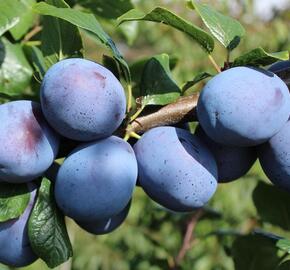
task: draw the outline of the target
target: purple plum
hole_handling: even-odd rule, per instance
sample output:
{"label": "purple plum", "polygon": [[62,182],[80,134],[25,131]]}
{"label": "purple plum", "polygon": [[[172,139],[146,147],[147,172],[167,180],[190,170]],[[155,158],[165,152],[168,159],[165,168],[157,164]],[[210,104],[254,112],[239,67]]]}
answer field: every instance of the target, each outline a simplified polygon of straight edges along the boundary
{"label": "purple plum", "polygon": [[197,112],[199,121],[203,129],[210,138],[219,143],[227,145],[240,146],[252,146],[260,144],[268,140],[279,131],[288,120],[290,113],[290,97],[288,89],[285,83],[277,76],[273,73],[262,69],[247,67],[236,67],[225,71],[217,75],[208,82],[202,91],[197,106]]}
{"label": "purple plum", "polygon": [[144,190],[154,201],[171,210],[179,212],[188,212],[204,206],[213,195],[217,187],[217,166],[213,156],[206,146],[198,137],[183,129],[171,127],[157,127],[148,131],[142,136],[134,146],[135,153],[137,158],[139,174],[139,182]]}
{"label": "purple plum", "polygon": [[94,62],[84,59],[74,58],[60,61],[52,66],[46,73],[41,86],[41,103],[44,115],[51,126],[58,132],[65,137],[79,141],[90,141],[110,136],[120,125],[125,117],[126,105],[126,99],[123,87],[115,76],[106,68]]}
{"label": "purple plum", "polygon": [[55,196],[57,204],[64,214],[79,222],[90,223],[109,218],[121,212],[126,206],[132,197],[132,193],[136,184],[137,174],[137,161],[132,147],[126,142],[120,138],[113,136],[108,138],[81,145],[74,150],[65,160],[58,171],[55,186]]}
{"label": "purple plum", "polygon": [[7,182],[15,183],[28,182],[40,176],[49,168],[57,154],[59,146],[59,136],[49,127],[42,114],[40,105],[38,103],[29,101],[21,100],[23,101],[15,101],[0,105],[0,139],[1,143],[0,148],[0,179]]}

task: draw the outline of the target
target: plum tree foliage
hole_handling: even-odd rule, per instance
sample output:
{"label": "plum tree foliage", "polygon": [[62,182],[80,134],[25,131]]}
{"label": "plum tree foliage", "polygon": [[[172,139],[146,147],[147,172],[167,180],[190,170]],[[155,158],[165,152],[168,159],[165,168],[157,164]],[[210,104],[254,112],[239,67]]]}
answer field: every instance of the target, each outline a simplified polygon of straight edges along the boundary
{"label": "plum tree foliage", "polygon": [[[192,269],[192,261],[186,262],[186,254],[194,241],[194,228],[201,234],[200,238],[215,237],[219,242],[219,250],[226,250],[236,269],[284,269],[289,263],[287,259],[290,248],[289,231],[290,153],[290,98],[289,91],[290,65],[288,51],[270,53],[259,47],[232,59],[232,51],[238,47],[246,32],[240,22],[215,10],[209,6],[193,0],[188,1],[188,7],[204,22],[205,30],[165,8],[156,7],[147,13],[134,8],[130,0],[120,1],[97,0],[83,1],[48,0],[44,1],[26,0],[9,0],[0,2],[0,142],[0,263],[13,267],[23,267],[41,259],[51,268],[59,266],[73,256],[73,250],[66,224],[73,221],[78,227],[93,235],[109,234],[125,223],[131,208],[136,217],[145,216],[141,225],[161,228],[162,220],[166,215],[172,215],[171,220],[177,224],[175,230],[187,223],[181,248],[174,246],[174,259],[162,245],[160,238],[142,227],[144,234],[143,243],[133,239],[139,227],[129,226],[131,239],[136,249],[146,247],[146,241],[159,243],[158,258],[162,269]],[[171,72],[177,61],[165,53],[128,64],[119,47],[102,27],[99,18],[128,37],[129,28],[139,21],[162,23],[186,35],[204,51],[205,59],[217,73],[205,70],[183,84],[178,83]],[[228,183],[246,176],[258,158],[263,170],[273,185],[252,181],[253,201],[257,211],[260,220],[243,226],[250,229],[233,230],[236,225],[227,211],[224,218],[228,222],[227,227],[208,232],[202,220],[222,220],[222,214],[212,206],[217,189],[227,193]],[[97,42],[97,53],[105,51],[102,64],[87,58],[84,43],[88,37]],[[135,194],[142,190],[147,196],[142,213],[135,210]],[[221,68],[215,60],[216,39],[225,51],[225,63]],[[234,197],[240,205],[246,202],[242,181],[236,194],[226,194]],[[276,231],[264,231],[264,221],[287,231],[276,236]],[[136,269],[151,269],[144,260]],[[201,92],[192,91],[201,81],[203,85]],[[133,266],[138,258],[128,251]],[[125,248],[116,241],[117,247]]]}

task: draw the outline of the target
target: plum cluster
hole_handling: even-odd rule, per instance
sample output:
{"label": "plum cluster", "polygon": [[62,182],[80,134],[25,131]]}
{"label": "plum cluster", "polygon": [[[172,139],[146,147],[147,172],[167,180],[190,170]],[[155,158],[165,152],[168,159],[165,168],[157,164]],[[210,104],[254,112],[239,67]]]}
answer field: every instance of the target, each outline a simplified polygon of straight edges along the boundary
{"label": "plum cluster", "polygon": [[[215,193],[218,183],[230,182],[246,174],[258,157],[266,173],[274,183],[290,191],[290,138],[290,124],[288,120],[290,113],[290,98],[287,86],[280,78],[270,71],[249,67],[236,67],[222,72],[209,81],[201,93],[197,107],[199,124],[194,135],[186,129],[167,126],[157,127],[148,131],[132,146],[124,140],[113,135],[126,117],[126,98],[124,90],[117,78],[108,70],[102,66],[89,60],[75,58],[60,61],[49,69],[42,82],[40,94],[40,103],[25,100],[9,102],[0,106],[0,181],[11,183],[26,183],[31,193],[31,199],[24,213],[17,219],[0,223],[0,262],[14,266],[24,266],[35,261],[37,257],[30,246],[27,231],[27,222],[36,197],[36,185],[31,182],[44,175],[53,175],[54,193],[57,205],[64,214],[72,219],[85,230],[96,235],[108,233],[120,226],[127,216],[130,208],[132,196],[138,177],[138,183],[151,198],[165,208],[179,212],[188,212],[204,206]],[[73,141],[76,146],[66,157],[59,168],[51,174],[54,160],[59,156],[60,144]]]}

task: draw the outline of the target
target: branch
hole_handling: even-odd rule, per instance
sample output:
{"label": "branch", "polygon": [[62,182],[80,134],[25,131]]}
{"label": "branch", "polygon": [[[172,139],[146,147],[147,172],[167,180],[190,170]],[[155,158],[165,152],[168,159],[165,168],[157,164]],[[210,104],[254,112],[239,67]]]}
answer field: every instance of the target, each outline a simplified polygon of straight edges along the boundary
{"label": "branch", "polygon": [[[197,121],[196,109],[199,93],[192,94],[194,95],[179,98],[176,102],[165,106],[156,112],[143,116],[137,118],[127,127],[127,132],[132,132],[136,133],[141,134],[150,129],[155,127],[162,126],[174,125],[178,123]],[[290,67],[282,70],[275,72],[286,84],[290,91]]]}
{"label": "branch", "polygon": [[128,132],[143,133],[150,129],[158,126],[169,125],[173,125],[177,123],[183,122],[187,122],[191,121],[196,120],[196,107],[199,95],[199,92],[190,96],[184,97],[179,98],[176,102],[170,104],[163,107],[158,111],[148,115],[139,117],[132,122],[128,128]]}
{"label": "branch", "polygon": [[174,266],[170,269],[174,270],[179,268],[178,267],[181,263],[185,256],[188,250],[192,247],[192,243],[194,240],[194,238],[193,233],[198,221],[201,217],[203,214],[203,209],[199,209],[191,218],[188,223],[187,226],[183,241],[183,243],[175,259]]}

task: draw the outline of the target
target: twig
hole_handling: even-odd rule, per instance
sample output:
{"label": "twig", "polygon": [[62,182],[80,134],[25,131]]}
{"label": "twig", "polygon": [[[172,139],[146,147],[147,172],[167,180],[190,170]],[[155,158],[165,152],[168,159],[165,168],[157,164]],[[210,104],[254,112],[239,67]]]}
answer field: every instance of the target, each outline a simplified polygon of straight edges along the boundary
{"label": "twig", "polygon": [[28,41],[34,36],[42,30],[42,26],[36,25],[31,31],[27,33],[23,39],[23,42],[27,42]]}
{"label": "twig", "polygon": [[219,66],[218,66],[216,62],[212,56],[213,55],[208,54],[208,57],[210,61],[218,73],[221,73],[221,70]]}
{"label": "twig", "polygon": [[191,218],[188,223],[187,226],[183,241],[183,243],[175,259],[174,266],[170,269],[174,270],[178,269],[178,267],[184,258],[188,250],[192,247],[192,243],[194,240],[194,238],[193,233],[198,221],[201,217],[203,214],[203,209],[199,209]]}
{"label": "twig", "polygon": [[194,95],[179,98],[176,102],[165,106],[156,112],[152,113],[148,115],[139,117],[134,120],[128,127],[127,133],[134,132],[140,134],[150,129],[158,126],[169,125],[173,125],[177,123],[183,122],[187,122],[196,120],[196,107],[199,95],[199,93],[192,94]]}

